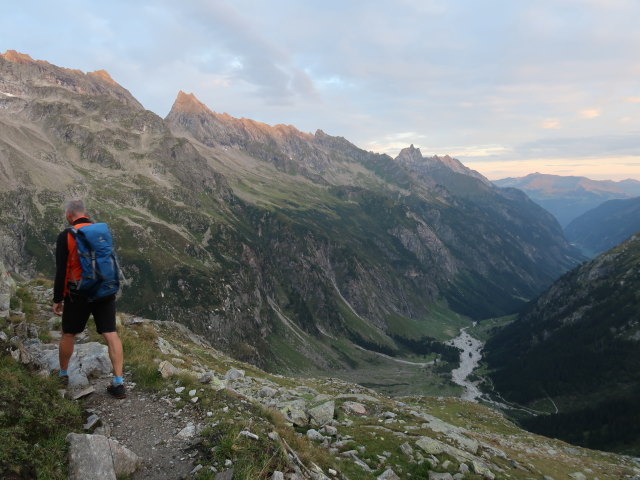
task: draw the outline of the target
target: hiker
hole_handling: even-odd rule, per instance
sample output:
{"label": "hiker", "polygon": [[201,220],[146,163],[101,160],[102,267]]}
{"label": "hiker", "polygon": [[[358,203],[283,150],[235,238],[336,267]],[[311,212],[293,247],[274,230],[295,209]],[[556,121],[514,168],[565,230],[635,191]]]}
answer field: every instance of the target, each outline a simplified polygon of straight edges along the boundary
{"label": "hiker", "polygon": [[[97,332],[102,334],[108,345],[108,353],[112,363],[114,376],[112,384],[107,387],[107,392],[115,398],[121,399],[127,397],[123,379],[123,349],[121,341],[116,330],[116,293],[119,286],[117,275],[117,263],[114,268],[116,277],[106,289],[86,291],[81,278],[84,272],[78,249],[85,248],[84,236],[79,233],[84,226],[93,225],[88,231],[102,228],[107,232],[110,243],[111,237],[105,224],[95,224],[90,219],[82,200],[70,200],[65,205],[65,216],[71,227],[64,230],[58,235],[56,245],[56,271],[54,287],[53,313],[62,317],[62,334],[59,344],[59,355],[60,369],[58,374],[63,384],[68,385],[68,365],[74,350],[75,335],[84,331],[89,315],[93,315]],[[111,244],[108,243],[108,254],[112,256]],[[94,255],[93,260],[94,267],[96,262]],[[100,296],[106,291],[108,295]]]}

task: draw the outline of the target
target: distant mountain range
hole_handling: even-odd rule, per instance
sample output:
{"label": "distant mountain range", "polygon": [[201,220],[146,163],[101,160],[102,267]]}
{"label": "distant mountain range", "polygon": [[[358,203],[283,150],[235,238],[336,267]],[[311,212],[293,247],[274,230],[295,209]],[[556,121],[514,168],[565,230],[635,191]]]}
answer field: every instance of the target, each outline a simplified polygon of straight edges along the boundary
{"label": "distant mountain range", "polygon": [[[300,132],[292,126],[265,124],[214,112],[190,94],[180,92],[166,120],[145,109],[104,71],[88,73],[58,67],[9,50],[0,59],[0,259],[17,276],[52,275],[54,238],[64,225],[61,205],[68,197],[85,196],[94,218],[110,223],[127,280],[121,300],[122,309],[148,317],[182,322],[237,357],[279,371],[344,373],[368,370],[375,378],[385,362],[396,370],[399,365],[378,355],[374,372],[364,350],[399,356],[429,353],[434,340],[450,339],[469,319],[512,313],[583,259],[566,240],[556,220],[519,190],[498,187],[451,157],[425,157],[411,145],[394,158],[365,151],[340,137]],[[443,380],[433,384],[434,391],[443,391]],[[420,369],[420,383],[432,377]]]}
{"label": "distant mountain range", "polygon": [[599,181],[589,179],[584,177],[551,175],[536,173],[522,177],[501,179],[493,182],[499,186],[517,188],[525,192],[534,201],[553,214],[564,228],[575,218],[609,200],[640,196],[640,181],[631,179],[616,182],[611,180]]}
{"label": "distant mountain range", "polygon": [[568,240],[577,246],[587,255],[591,257],[610,249],[619,244],[634,234],[640,232],[640,196],[631,199],[617,200],[610,200],[587,212],[572,221],[564,230]]}
{"label": "distant mountain range", "polygon": [[565,275],[520,314],[517,320],[499,332],[487,342],[485,350],[494,386],[506,399],[547,414],[526,418],[522,423],[534,431],[592,448],[609,449],[638,456],[640,452],[640,318],[640,233],[620,245]]}

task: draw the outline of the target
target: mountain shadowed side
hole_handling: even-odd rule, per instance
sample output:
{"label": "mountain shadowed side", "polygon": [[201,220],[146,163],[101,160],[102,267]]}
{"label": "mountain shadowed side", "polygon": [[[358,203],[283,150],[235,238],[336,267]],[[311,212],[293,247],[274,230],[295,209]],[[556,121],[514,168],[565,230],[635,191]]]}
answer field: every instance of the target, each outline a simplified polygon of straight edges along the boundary
{"label": "mountain shadowed side", "polygon": [[496,186],[517,188],[524,191],[537,203],[553,214],[563,227],[567,226],[570,222],[586,212],[609,200],[629,198],[640,195],[640,181],[630,179],[617,182],[609,180],[600,181],[588,179],[584,177],[551,175],[536,173],[524,177],[499,179],[493,182]]}
{"label": "mountain shadowed side", "polygon": [[[637,401],[640,382],[640,235],[635,235],[624,243],[565,275],[520,314],[518,320],[498,332],[486,345],[486,360],[493,371],[490,375],[495,387],[506,399],[550,413],[522,421],[531,429],[583,445],[638,455],[640,451],[638,423],[630,420],[640,416],[640,405]],[[554,403],[560,412],[554,414]]]}
{"label": "mountain shadowed side", "polygon": [[619,244],[634,234],[640,231],[640,197],[629,199],[608,201],[578,217],[565,227],[565,234],[568,240],[574,244],[591,257],[610,249]]}

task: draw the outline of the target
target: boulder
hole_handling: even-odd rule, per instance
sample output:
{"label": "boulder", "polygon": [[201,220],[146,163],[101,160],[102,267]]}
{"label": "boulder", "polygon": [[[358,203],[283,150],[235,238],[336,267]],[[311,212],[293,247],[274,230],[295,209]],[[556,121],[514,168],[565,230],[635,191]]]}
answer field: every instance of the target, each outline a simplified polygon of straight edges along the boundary
{"label": "boulder", "polygon": [[177,374],[180,373],[180,370],[169,362],[167,361],[163,361],[159,364],[158,369],[159,373],[161,374],[162,378],[169,378],[169,377]]}
{"label": "boulder", "polygon": [[569,477],[573,478],[575,480],[586,480],[587,477],[581,472],[576,472],[569,474]]}
{"label": "boulder", "polygon": [[224,379],[230,381],[234,381],[245,376],[245,374],[244,370],[240,370],[235,368],[230,368],[225,375]]}
{"label": "boulder", "polygon": [[375,480],[400,480],[400,478],[392,469],[388,469],[384,472],[375,478],[377,479]]}
{"label": "boulder", "polygon": [[[475,461],[471,461],[471,470],[475,473],[481,475],[488,480],[495,480],[495,474],[488,468]],[[575,479],[578,480],[586,480],[586,478],[582,479]]]}
{"label": "boulder", "polygon": [[416,445],[428,454],[437,455],[443,453],[447,450],[447,446],[441,442],[435,439],[426,436],[420,438],[416,441]]}
{"label": "boulder", "polygon": [[168,341],[161,337],[158,337],[157,341],[157,345],[159,349],[163,354],[168,355],[181,357],[183,355],[168,342]]}
{"label": "boulder", "polygon": [[306,436],[311,440],[321,442],[326,439],[325,438],[325,437],[315,429],[310,429],[306,432]]}
{"label": "boulder", "polygon": [[322,426],[329,423],[333,420],[335,407],[335,401],[328,401],[312,408],[307,411],[312,423],[318,426]]}
{"label": "boulder", "polygon": [[360,415],[366,415],[367,411],[366,406],[360,403],[351,401],[347,401],[343,403],[342,408],[348,413],[354,413]]}
{"label": "boulder", "polygon": [[441,473],[430,471],[428,479],[431,480],[454,480],[452,475],[449,473]]}
{"label": "boulder", "polygon": [[134,453],[114,440],[101,435],[79,434],[71,433],[65,438],[69,444],[69,480],[115,480],[119,477],[131,475],[141,464],[141,459]]}
{"label": "boulder", "polygon": [[275,396],[277,394],[277,390],[268,386],[264,386],[258,391],[259,396],[264,397],[270,398]]}
{"label": "boulder", "polygon": [[10,314],[10,300],[12,295],[15,291],[16,287],[15,283],[8,272],[6,270],[3,263],[0,261],[0,318],[8,318]]}

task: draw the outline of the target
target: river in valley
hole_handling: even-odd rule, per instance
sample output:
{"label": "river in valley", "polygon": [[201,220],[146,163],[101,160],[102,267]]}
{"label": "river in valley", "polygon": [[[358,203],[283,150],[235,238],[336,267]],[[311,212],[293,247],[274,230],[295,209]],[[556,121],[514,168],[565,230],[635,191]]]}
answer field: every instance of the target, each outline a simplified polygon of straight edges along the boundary
{"label": "river in valley", "polygon": [[478,402],[483,395],[476,383],[469,380],[468,378],[475,368],[477,368],[482,357],[481,352],[483,346],[483,342],[473,337],[465,331],[469,327],[461,328],[460,335],[447,343],[461,349],[460,360],[460,366],[456,369],[452,371],[452,376],[453,382],[463,387],[465,390],[461,398],[473,402]]}

